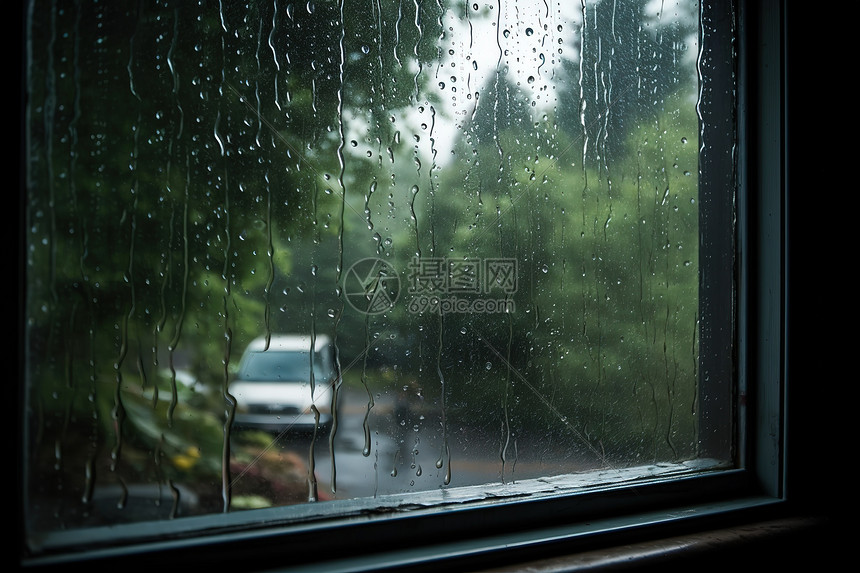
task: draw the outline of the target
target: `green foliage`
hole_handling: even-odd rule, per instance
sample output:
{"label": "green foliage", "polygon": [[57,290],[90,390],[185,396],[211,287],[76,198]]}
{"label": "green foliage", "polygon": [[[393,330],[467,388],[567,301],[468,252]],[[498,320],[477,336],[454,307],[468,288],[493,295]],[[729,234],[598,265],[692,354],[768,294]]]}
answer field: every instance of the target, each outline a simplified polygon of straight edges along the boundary
{"label": "green foliage", "polygon": [[[551,149],[539,150],[543,129],[553,131],[551,118],[538,123],[533,136],[512,128],[498,134],[501,162],[494,143],[458,150],[462,157],[474,157],[465,179],[457,170],[444,171],[437,188],[446,190],[444,197],[427,194],[419,212],[419,221],[430,221],[433,236],[420,243],[427,255],[454,259],[500,257],[516,259],[519,281],[512,313],[410,317],[392,312],[387,323],[402,332],[419,330],[423,359],[402,364],[426,388],[437,388],[443,377],[447,382],[449,417],[480,427],[512,429],[514,435],[560,431],[586,458],[622,462],[688,458],[696,453],[696,391],[698,282],[697,123],[692,106],[682,104],[679,93],[666,101],[666,109],[676,109],[632,130],[625,145],[631,152],[582,168],[569,160],[582,151],[557,131],[560,156]],[[405,226],[394,244],[414,245],[413,230]],[[392,264],[407,269],[412,249],[406,248]],[[440,373],[434,363],[441,344],[443,361]]]}

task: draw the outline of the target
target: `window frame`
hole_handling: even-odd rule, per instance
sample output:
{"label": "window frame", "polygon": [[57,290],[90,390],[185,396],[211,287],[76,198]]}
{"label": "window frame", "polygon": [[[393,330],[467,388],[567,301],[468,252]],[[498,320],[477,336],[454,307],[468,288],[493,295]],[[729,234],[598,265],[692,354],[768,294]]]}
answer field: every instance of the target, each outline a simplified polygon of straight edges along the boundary
{"label": "window frame", "polygon": [[[121,566],[130,558],[140,567],[168,563],[175,566],[217,561],[244,570],[288,568],[291,562],[312,570],[354,571],[426,567],[481,568],[602,548],[784,514],[795,499],[806,503],[808,490],[817,482],[795,464],[789,473],[788,407],[789,389],[789,265],[787,75],[788,8],[783,0],[740,2],[730,10],[737,23],[736,43],[727,46],[737,52],[737,107],[731,111],[739,133],[729,161],[737,160],[736,233],[733,238],[738,252],[731,262],[736,289],[736,333],[721,333],[722,353],[735,348],[736,371],[720,374],[737,376],[739,394],[713,406],[717,411],[738,403],[739,468],[626,485],[600,487],[586,493],[488,500],[476,503],[367,512],[358,504],[338,518],[314,519],[310,509],[304,521],[288,521],[280,508],[256,511],[252,522],[247,514],[224,514],[182,519],[187,533],[160,538],[164,523],[135,524],[135,534],[151,540],[139,543],[121,534],[108,546],[86,547],[87,531],[80,531],[81,550],[29,555],[22,548],[21,563],[32,568],[62,567],[74,562]],[[19,298],[25,295],[24,265],[21,261]],[[709,292],[725,292],[726,285],[703,284]],[[723,162],[709,168],[732,177]],[[728,212],[720,219],[706,224],[725,225]],[[24,364],[24,349],[19,341],[19,364]],[[27,192],[21,175],[22,206]],[[801,404],[799,412],[808,413],[809,404]],[[22,521],[27,509],[20,506]]]}

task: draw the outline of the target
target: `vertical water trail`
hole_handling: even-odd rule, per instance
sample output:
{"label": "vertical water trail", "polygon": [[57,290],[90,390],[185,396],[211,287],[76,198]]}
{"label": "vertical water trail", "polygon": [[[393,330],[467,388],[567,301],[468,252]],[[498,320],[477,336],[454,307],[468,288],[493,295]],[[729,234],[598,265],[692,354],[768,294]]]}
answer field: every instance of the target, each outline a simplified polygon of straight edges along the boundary
{"label": "vertical water trail", "polygon": [[[187,196],[189,183],[188,178],[188,161],[186,156],[186,195],[183,211],[183,244],[184,254],[183,265],[184,271],[183,275],[181,309],[173,339],[168,343],[168,348],[171,388],[171,400],[168,410],[168,425],[172,425],[173,414],[178,404],[178,393],[174,363],[176,348],[184,319],[187,290],[188,271],[187,218]],[[172,169],[172,159],[174,144],[180,142],[182,135],[184,120],[184,113],[178,95],[180,83],[173,56],[177,45],[179,33],[179,11],[177,7],[174,11],[173,34],[166,58],[171,75],[172,83],[172,93],[179,115],[175,137],[169,141],[168,158],[166,172],[167,192],[172,195],[170,184]],[[170,221],[170,238],[167,244],[172,245],[173,229],[173,210]],[[170,272],[165,272],[165,287],[170,276]],[[175,200],[173,204],[175,209]]]}
{"label": "vertical water trail", "polygon": [[221,113],[219,109],[216,113],[216,117],[214,122],[213,131],[213,136],[217,143],[222,157],[226,156],[225,155],[225,147],[224,142],[220,133],[220,129]]}
{"label": "vertical water trail", "polygon": [[333,494],[337,492],[337,471],[335,447],[335,440],[339,423],[339,407],[338,398],[342,383],[342,369],[340,357],[340,352],[337,343],[337,334],[343,308],[343,303],[341,306],[341,312],[337,313],[334,326],[334,336],[333,338],[335,379],[333,385],[331,396],[331,406],[332,424],[329,435],[330,462],[331,466],[330,470],[331,476],[330,490]]}
{"label": "vertical water trail", "polygon": [[[175,8],[174,13],[173,32],[170,45],[166,56],[166,60],[172,81],[172,94],[180,116],[177,133],[168,143],[168,154],[165,177],[165,187],[167,194],[171,199],[171,211],[169,219],[169,227],[166,252],[162,254],[164,267],[160,294],[161,302],[161,313],[154,330],[154,347],[156,347],[158,334],[162,332],[167,320],[168,313],[167,290],[168,286],[172,281],[172,247],[174,239],[174,229],[176,202],[173,198],[173,194],[171,186],[173,150],[175,144],[180,141],[183,121],[182,108],[178,98],[179,84],[179,78],[175,65],[174,56],[178,40],[179,28],[179,9]],[[154,365],[158,365],[158,355],[156,351],[153,356]],[[153,391],[157,393],[157,384]]]}
{"label": "vertical water trail", "polygon": [[229,31],[226,24],[224,11],[223,0],[219,0],[219,13],[221,26],[224,33],[229,33]]}
{"label": "vertical water trail", "polygon": [[316,475],[314,449],[319,428],[320,416],[319,410],[314,403],[311,407],[311,411],[314,417],[314,427],[309,447],[307,479],[308,483],[308,502],[316,502],[318,499],[318,484]]}
{"label": "vertical water trail", "polygon": [[339,255],[337,271],[339,280],[343,265],[344,218],[346,201],[345,168],[344,150],[346,143],[344,128],[345,121],[343,113],[344,101],[345,73],[345,25],[344,6],[345,0],[340,0],[340,23],[339,52],[340,56],[338,77],[339,83],[337,94],[337,111],[339,140],[337,150],[337,158],[339,167],[338,180],[341,191],[341,199],[340,226],[338,235]]}
{"label": "vertical water trail", "polygon": [[430,107],[431,115],[431,120],[429,134],[431,157],[432,159],[430,167],[428,171],[428,176],[430,180],[430,187],[431,193],[435,191],[433,180],[433,172],[437,165],[437,150],[435,146],[436,140],[434,132],[436,113],[435,107],[431,105]]}
{"label": "vertical water trail", "polygon": [[[226,152],[223,141],[219,133],[221,113],[219,109],[216,115],[213,135],[219,146],[224,172],[224,196],[223,203],[225,243],[223,251],[224,261],[221,277],[224,283],[224,292],[222,300],[225,348],[222,360],[223,367],[222,378],[222,394],[226,408],[223,429],[222,458],[222,499],[224,512],[229,511],[232,495],[232,481],[230,475],[230,436],[235,413],[236,401],[229,391],[229,383],[230,379],[229,368],[231,357],[233,333],[230,324],[231,315],[229,308],[229,301],[231,297],[230,275],[230,253],[231,239],[229,182],[226,164]],[[222,90],[224,77],[224,63],[222,63]],[[224,40],[222,36],[222,59],[224,56]]]}
{"label": "vertical water trail", "polygon": [[[274,102],[279,111],[281,110],[278,94],[278,79],[280,67],[277,51],[274,44],[274,37],[276,33],[278,13],[278,0],[273,0],[273,7],[272,28],[268,37],[268,45],[272,52],[274,64],[275,64],[274,85]],[[258,115],[258,119],[263,116]]]}
{"label": "vertical water trail", "polygon": [[411,197],[410,204],[410,217],[413,223],[413,227],[415,235],[416,251],[416,256],[420,259],[422,251],[421,251],[419,234],[418,221],[415,209],[415,204],[419,190],[419,185],[413,185],[410,190]]}
{"label": "vertical water trail", "polygon": [[612,67],[614,51],[614,47],[609,49],[609,54],[606,64],[606,70],[601,72],[601,82],[603,89],[604,112],[603,133],[603,151],[602,155],[603,161],[603,169],[606,174],[606,178],[608,187],[608,194],[611,201],[612,193],[612,180],[609,168],[609,160],[607,151],[610,140],[610,119],[613,102],[611,101],[612,81]]}
{"label": "vertical water trail", "polygon": [[413,51],[417,65],[417,69],[413,78],[414,88],[414,101],[417,103],[420,97],[420,91],[418,79],[422,71],[423,63],[420,56],[420,45],[423,38],[423,29],[420,18],[421,12],[421,8],[417,0],[413,0],[415,11],[414,24],[417,30],[418,36]]}
{"label": "vertical water trail", "polygon": [[179,88],[179,79],[177,71],[175,67],[174,56],[178,41],[179,29],[179,10],[177,6],[174,11],[174,23],[170,46],[166,55],[166,62],[171,75],[172,83],[172,92],[175,97],[178,94]]}
{"label": "vertical water trail", "polygon": [[402,0],[399,0],[398,5],[397,16],[395,22],[395,42],[393,48],[393,56],[399,67],[402,67],[402,63],[398,54],[398,50],[400,39],[399,27],[402,19]]}
{"label": "vertical water trail", "polygon": [[366,408],[362,426],[364,434],[365,442],[362,454],[366,457],[370,455],[371,451],[371,435],[369,421],[370,414],[375,405],[374,398],[367,381],[367,363],[368,353],[371,346],[369,322],[369,313],[366,313],[364,318],[365,338],[365,351],[363,354],[363,361],[361,379],[364,388],[368,398],[368,402]]}
{"label": "vertical water trail", "polygon": [[378,34],[377,40],[378,44],[377,56],[378,58],[378,68],[380,81],[379,85],[380,91],[380,104],[382,109],[386,109],[386,84],[385,67],[383,61],[383,19],[382,8],[379,0],[375,0],[371,4],[372,9],[375,13],[375,18]]}
{"label": "vertical water trail", "polygon": [[122,478],[118,478],[118,484],[121,489],[119,500],[118,500],[116,505],[118,509],[124,509],[126,506],[128,498],[128,489],[125,482]]}
{"label": "vertical water trail", "polygon": [[699,154],[703,153],[705,149],[705,128],[707,124],[705,121],[702,109],[704,98],[704,83],[703,65],[705,56],[704,37],[704,25],[702,24],[704,4],[699,2],[698,35],[698,50],[696,58],[696,76],[698,88],[695,108],[698,120],[699,128]]}
{"label": "vertical water trail", "polygon": [[338,329],[345,305],[342,296],[341,282],[343,269],[343,261],[344,219],[346,200],[346,189],[344,181],[345,167],[343,152],[345,141],[343,110],[343,93],[345,78],[344,68],[345,64],[345,51],[344,47],[345,35],[344,0],[340,0],[339,4],[340,20],[341,29],[339,43],[340,53],[338,99],[338,119],[340,140],[337,152],[340,166],[338,181],[341,188],[340,224],[338,235],[338,260],[336,271],[335,289],[340,303],[340,312],[337,313],[334,327],[333,342],[335,357],[335,381],[331,401],[331,408],[333,420],[329,436],[329,444],[331,464],[331,488],[332,494],[336,492],[337,473],[336,468],[335,442],[338,426],[338,398],[342,383],[342,369],[338,344]]}
{"label": "vertical water trail", "polygon": [[390,475],[392,478],[397,477],[398,473],[397,466],[400,456],[400,446],[394,453],[392,468]]}
{"label": "vertical water trail", "polygon": [[379,453],[377,448],[375,455],[373,467],[374,471],[374,483],[373,496],[374,500],[378,496],[379,478],[378,466],[379,460]]}
{"label": "vertical water trail", "polygon": [[501,0],[497,0],[496,31],[496,42],[499,54],[496,66],[496,70],[494,90],[493,123],[493,136],[500,161],[500,178],[504,154],[501,145],[498,128],[498,112],[500,92],[503,71],[502,64],[503,51],[500,37],[502,25],[501,17],[502,13],[501,4]]}
{"label": "vertical water trail", "polygon": [[[222,394],[224,398],[226,409],[223,430],[223,436],[221,467],[221,479],[222,511],[225,513],[229,511],[232,497],[232,484],[230,468],[230,461],[231,455],[230,442],[231,430],[234,418],[236,406],[236,400],[229,392],[229,366],[232,349],[232,330],[226,322],[226,315],[224,337],[225,341],[223,362],[223,379]],[[225,314],[228,300],[225,296]]]}
{"label": "vertical water trail", "polygon": [[[579,83],[579,99],[580,107],[579,112],[580,122],[580,126],[582,130],[582,152],[581,157],[583,174],[585,177],[588,143],[588,132],[586,118],[586,110],[587,106],[585,94],[584,72],[587,36],[586,32],[588,23],[587,14],[587,9],[585,0],[581,0],[581,18],[582,20],[580,34],[579,75],[578,79]],[[584,182],[583,191],[583,202],[585,199],[585,194],[587,186],[587,177]],[[583,226],[585,223],[585,206],[583,203]]]}
{"label": "vertical water trail", "polygon": [[84,482],[83,493],[81,497],[81,502],[85,504],[92,502],[95,484],[95,456],[93,455],[88,457],[85,464],[84,473]]}
{"label": "vertical water trail", "polygon": [[374,227],[372,220],[372,211],[370,207],[370,201],[373,194],[376,190],[378,185],[377,178],[376,180],[375,176],[369,187],[368,191],[365,195],[365,204],[364,208],[365,216],[368,227],[368,229],[372,231]]}
{"label": "vertical water trail", "polygon": [[[648,334],[647,329],[648,322],[645,315],[645,280],[646,272],[643,267],[645,259],[643,238],[642,197],[642,181],[643,175],[641,141],[637,146],[636,192],[637,198],[637,241],[638,247],[637,254],[639,258],[638,262],[639,276],[639,303],[640,321],[643,327],[643,336],[647,339]],[[642,102],[642,84],[641,65],[637,65],[637,101]],[[637,62],[641,64],[642,58],[641,37],[642,31],[641,25],[637,31]]]}
{"label": "vertical water trail", "polygon": [[[224,245],[223,252],[224,262],[221,278],[224,284],[222,303],[224,334],[224,354],[222,360],[222,395],[226,409],[223,430],[221,469],[221,492],[223,505],[222,509],[225,513],[229,511],[232,498],[232,484],[230,467],[231,449],[231,435],[237,401],[230,393],[229,389],[233,334],[230,324],[232,317],[229,303],[232,297],[230,277],[231,259],[231,216],[229,174],[227,167],[227,155],[224,143],[219,131],[221,116],[221,108],[219,103],[213,130],[213,135],[219,147],[224,177],[223,182]],[[226,82],[226,54],[225,37],[228,32],[225,22],[223,10],[221,10],[221,18],[223,33],[221,37],[221,53],[222,63],[219,95],[223,95]]]}
{"label": "vertical water trail", "polygon": [[[418,464],[417,458],[419,451],[420,437],[416,436],[415,441],[411,449],[411,461],[410,468],[415,471],[416,477],[420,477],[423,474],[423,470],[419,462]],[[395,455],[398,456],[400,452],[400,446]],[[451,482],[449,478],[448,483]]]}
{"label": "vertical water trail", "polygon": [[[127,217],[129,218],[129,245],[127,269],[123,277],[129,288],[129,311],[122,317],[120,327],[120,349],[114,364],[115,378],[114,404],[111,413],[113,421],[116,441],[111,454],[111,471],[116,471],[120,459],[122,447],[122,428],[125,416],[125,409],[123,404],[121,391],[123,375],[122,370],[129,346],[128,324],[133,318],[135,310],[134,251],[136,230],[137,184],[137,162],[139,155],[139,145],[138,138],[142,121],[140,108],[137,121],[133,129],[132,169],[133,174],[132,191],[133,196],[131,217],[126,210],[122,214],[119,225],[123,225]],[[131,92],[140,103],[140,98],[134,90],[133,61],[135,32],[131,37],[129,43],[129,58],[128,71]]]}
{"label": "vertical water trail", "polygon": [[[694,420],[698,412],[700,391],[699,384],[699,373],[698,369],[699,365],[698,354],[697,350],[698,346],[698,338],[700,330],[699,317],[699,311],[696,310],[691,339],[692,341],[691,349],[692,377],[693,381],[692,396],[690,414]],[[692,440],[697,456],[699,453],[700,442],[699,437],[699,424],[693,424],[693,433]]]}
{"label": "vertical water trail", "polygon": [[[471,19],[469,19],[469,40],[468,49],[471,58],[474,42],[474,31]],[[471,81],[472,74],[470,70],[467,75],[466,86],[466,90],[467,94],[472,94]],[[476,99],[470,119],[474,120],[477,108],[477,94]],[[477,60],[473,58],[472,61],[472,70],[477,72],[478,68]]]}
{"label": "vertical water trail", "polygon": [[[500,481],[505,484],[505,480],[507,461],[507,451],[510,446],[511,435],[510,420],[509,397],[511,382],[510,376],[511,372],[510,353],[510,347],[512,339],[512,323],[509,315],[508,317],[508,345],[506,357],[502,357],[492,346],[485,342],[496,355],[502,360],[506,369],[506,373],[503,383],[503,391],[501,397],[503,418],[501,427],[502,437],[500,441],[499,454],[499,458],[501,463],[500,472]],[[503,248],[503,239],[501,215],[501,208],[497,205],[496,212],[496,226],[499,243],[498,248],[500,254],[506,252]]]}
{"label": "vertical water trail", "polygon": [[268,275],[264,289],[265,307],[264,316],[266,343],[266,349],[268,348],[272,333],[271,320],[271,292],[275,277],[274,248],[272,228],[273,223],[272,218],[272,195],[268,170],[264,175],[266,194],[266,210],[265,219],[267,247]]}
{"label": "vertical water trail", "polygon": [[[183,254],[183,269],[181,289],[180,310],[176,320],[174,334],[168,345],[169,355],[171,366],[173,362],[173,356],[179,342],[186,314],[187,294],[189,279],[189,233],[188,229],[189,211],[190,175],[190,153],[186,150],[186,160],[185,171],[186,175],[183,207],[182,232]],[[157,395],[157,386],[155,386],[156,397]],[[175,375],[172,378],[175,384]]]}
{"label": "vertical water trail", "polygon": [[[502,30],[501,17],[502,17],[501,0],[497,0],[497,7],[496,36],[496,42],[498,50],[498,56],[496,70],[498,74],[501,70],[501,65],[503,54],[503,49],[501,43],[500,34],[502,34]],[[498,100],[498,92],[496,89],[496,97]]]}
{"label": "vertical water trail", "polygon": [[510,445],[511,436],[510,417],[509,403],[510,381],[510,364],[506,363],[506,370],[507,373],[504,382],[504,391],[502,396],[503,424],[503,437],[499,453],[501,463],[500,478],[502,483],[506,483],[505,476],[507,461],[507,451]]}
{"label": "vertical water trail", "polygon": [[663,344],[664,361],[664,365],[666,381],[666,391],[668,403],[667,423],[665,439],[667,445],[672,452],[673,460],[677,459],[678,453],[672,436],[673,430],[675,411],[675,396],[677,377],[677,363],[674,344],[671,353],[671,360],[668,351],[668,340],[671,312],[667,303],[665,322],[666,337]]}
{"label": "vertical water trail", "polygon": [[224,258],[224,266],[222,272],[222,278],[224,282],[223,308],[224,320],[224,332],[225,346],[223,360],[222,393],[226,407],[225,418],[223,430],[222,465],[222,490],[223,512],[229,511],[231,500],[231,492],[232,484],[230,474],[230,438],[237,400],[229,393],[229,383],[230,379],[229,364],[231,359],[232,341],[233,336],[230,321],[229,301],[231,297],[231,290],[229,276],[230,252],[230,222],[229,187],[225,172],[224,194],[225,237]]}
{"label": "vertical water trail", "polygon": [[[120,351],[114,365],[115,380],[114,391],[114,402],[111,411],[115,441],[110,455],[111,459],[110,471],[115,472],[118,466],[121,455],[123,442],[122,439],[122,429],[125,417],[125,410],[121,395],[122,375],[121,368],[124,360],[126,348],[126,342],[124,336],[120,347]],[[120,328],[123,333],[126,329],[126,318],[123,316]]]}
{"label": "vertical water trail", "polygon": [[258,22],[257,43],[255,54],[255,62],[257,70],[257,75],[254,81],[256,107],[257,127],[257,131],[255,135],[255,144],[258,150],[262,148],[261,139],[263,125],[260,92],[260,84],[259,79],[262,75],[261,66],[261,59],[260,54],[262,47],[263,23],[263,19],[261,15]]}
{"label": "vertical water trail", "polygon": [[169,516],[170,519],[174,519],[178,514],[181,498],[181,494],[180,490],[176,487],[172,479],[168,481],[168,486],[170,490],[172,499],[172,504]]}
{"label": "vertical water trail", "polygon": [[442,354],[444,343],[444,313],[438,312],[439,321],[438,344],[436,362],[436,368],[441,390],[441,398],[442,450],[436,464],[436,468],[441,468],[443,464],[443,457],[446,470],[443,485],[449,485],[452,477],[451,468],[451,459],[448,434],[447,409],[446,396],[447,392],[445,380],[442,370],[441,364]]}
{"label": "vertical water trail", "polygon": [[[586,223],[588,180],[586,167],[587,163],[588,143],[588,127],[586,119],[586,113],[587,105],[585,95],[585,83],[584,79],[587,39],[588,39],[587,30],[588,25],[587,8],[585,0],[581,0],[580,11],[581,17],[580,36],[579,71],[578,77],[579,89],[579,111],[580,127],[582,131],[581,170],[583,181],[581,192],[581,225],[580,236],[583,240],[586,235]],[[588,313],[588,304],[587,289],[582,288],[581,292],[582,302],[581,333],[584,339],[587,335]],[[580,263],[582,279],[587,277],[587,260],[584,253]]]}
{"label": "vertical water trail", "polygon": [[[135,271],[134,262],[137,230],[136,223],[136,214],[138,203],[138,196],[139,190],[136,175],[132,190],[134,196],[129,224],[129,246],[127,270],[123,279],[129,286],[129,309],[123,321],[121,332],[121,347],[120,356],[116,362],[117,382],[119,387],[121,380],[121,370],[123,366],[124,359],[128,351],[130,340],[128,329],[129,323],[133,322],[136,309],[136,298]],[[135,139],[133,165],[133,171],[137,174],[137,160],[138,156],[137,135],[140,130],[135,129]],[[168,426],[172,421],[172,410],[168,408]],[[176,405],[171,401],[171,406]],[[117,388],[118,394],[121,388]]]}
{"label": "vertical water trail", "polygon": [[310,313],[311,322],[310,331],[310,340],[308,357],[309,363],[309,385],[311,405],[311,410],[314,415],[314,427],[312,437],[310,441],[308,454],[309,466],[308,471],[309,501],[317,501],[317,486],[315,472],[315,448],[319,425],[320,414],[316,404],[315,354],[317,325],[316,320],[317,276],[318,266],[312,263],[311,270],[312,279]]}
{"label": "vertical water trail", "polygon": [[[180,303],[180,313],[177,319],[176,333],[168,348],[172,360],[185,317],[189,274],[188,206],[188,199],[190,184],[190,166],[189,153],[186,149],[185,164],[185,189],[183,201],[183,217],[182,221],[183,253],[182,297]],[[179,116],[178,120],[175,122],[176,130],[175,138],[171,141],[171,158],[174,143],[179,144],[182,140],[184,125],[184,113],[179,96],[179,90],[180,84],[179,75],[173,64],[173,57],[179,37],[179,8],[174,9],[174,30],[170,52],[171,72],[173,79],[173,94]],[[171,234],[173,231],[173,211],[171,217]],[[154,399],[157,399],[157,385],[154,385],[155,393]],[[165,272],[165,281],[170,275]],[[172,379],[175,383],[175,375]],[[172,234],[170,243],[172,245]],[[168,174],[168,183],[170,179]]]}
{"label": "vertical water trail", "polygon": [[[134,66],[134,44],[137,31],[137,24],[134,31],[133,31],[129,40],[129,59],[127,65],[127,71],[129,82],[129,88],[131,93],[139,103],[141,99],[135,88],[133,68]],[[141,4],[138,2],[136,22],[140,22],[141,16]]]}

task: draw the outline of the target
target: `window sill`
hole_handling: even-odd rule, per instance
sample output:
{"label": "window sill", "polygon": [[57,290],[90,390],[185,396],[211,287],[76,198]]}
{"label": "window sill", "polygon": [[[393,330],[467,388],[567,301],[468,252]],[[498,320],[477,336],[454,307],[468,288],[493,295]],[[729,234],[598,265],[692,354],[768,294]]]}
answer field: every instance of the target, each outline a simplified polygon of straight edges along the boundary
{"label": "window sill", "polygon": [[751,522],[728,527],[622,545],[601,550],[593,550],[486,569],[482,569],[480,573],[507,573],[515,571],[527,571],[534,573],[591,572],[629,570],[689,571],[691,567],[707,562],[710,567],[735,567],[741,563],[748,566],[761,562],[771,569],[778,569],[781,564],[796,566],[800,563],[815,561],[822,565],[835,561],[835,555],[846,550],[835,542],[836,527],[831,519],[821,516],[792,516],[776,519]]}
{"label": "window sill", "polygon": [[[566,517],[579,516],[589,520],[591,500],[596,497],[609,498],[616,514],[630,513],[641,507],[632,503],[611,500],[617,490],[633,486],[638,492],[636,503],[650,504],[649,499],[655,497],[679,503],[690,502],[686,487],[674,485],[693,481],[711,483],[706,489],[718,497],[722,486],[712,484],[728,482],[737,485],[743,473],[717,460],[700,459],[674,463],[662,463],[622,468],[611,468],[543,478],[414,492],[370,498],[360,498],[209,515],[193,516],[167,520],[153,520],[31,533],[28,540],[29,548],[37,555],[36,560],[55,561],[50,555],[78,554],[112,552],[111,548],[136,546],[142,550],[152,544],[177,544],[190,535],[200,532],[216,537],[238,531],[250,536],[264,527],[281,526],[287,536],[313,530],[322,523],[340,522],[345,529],[354,528],[356,519],[364,523],[369,519],[379,522],[405,518],[418,514],[433,515],[441,523],[459,522],[478,511],[503,504],[540,503],[543,512],[551,508],[556,522]],[[521,524],[524,514],[518,513],[521,517],[514,523],[507,524],[512,530]],[[535,522],[544,522],[539,511],[530,518]],[[505,526],[494,521],[498,529]]]}

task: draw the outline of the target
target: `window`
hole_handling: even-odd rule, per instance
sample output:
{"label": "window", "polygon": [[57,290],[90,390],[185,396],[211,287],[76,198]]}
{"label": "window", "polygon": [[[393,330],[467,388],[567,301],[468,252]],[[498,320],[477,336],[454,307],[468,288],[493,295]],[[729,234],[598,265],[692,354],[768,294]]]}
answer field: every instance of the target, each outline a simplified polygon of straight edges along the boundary
{"label": "window", "polygon": [[[783,301],[766,293],[783,292],[782,217],[760,215],[782,205],[779,185],[761,175],[759,165],[778,165],[779,144],[750,148],[779,119],[759,98],[752,75],[740,41],[759,20],[745,6],[701,7],[695,2],[419,2],[272,2],[254,4],[153,2],[131,7],[95,1],[69,6],[32,1],[26,13],[24,403],[23,461],[26,562],[46,564],[93,558],[196,562],[201,550],[252,555],[254,569],[332,560],[326,538],[353,556],[346,568],[492,558],[505,546],[526,555],[556,539],[576,545],[602,528],[623,531],[773,504],[783,498],[780,380],[767,356],[780,357]],[[259,356],[277,360],[274,374],[258,384],[238,370]],[[761,118],[746,115],[747,106],[761,106]]]}

